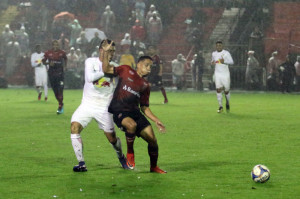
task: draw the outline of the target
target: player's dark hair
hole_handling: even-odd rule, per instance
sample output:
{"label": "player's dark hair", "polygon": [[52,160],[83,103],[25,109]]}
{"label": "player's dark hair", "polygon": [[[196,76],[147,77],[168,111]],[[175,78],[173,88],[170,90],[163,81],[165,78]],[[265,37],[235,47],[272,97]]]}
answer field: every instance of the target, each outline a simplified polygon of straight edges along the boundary
{"label": "player's dark hair", "polygon": [[220,40],[216,41],[216,44],[222,44],[224,43]]}
{"label": "player's dark hair", "polygon": [[[112,41],[109,39],[105,39],[103,40],[102,40],[99,46],[99,51],[101,49],[104,42],[105,42],[106,40],[109,45]],[[112,46],[115,46],[115,42],[113,42]]]}
{"label": "player's dark hair", "polygon": [[139,58],[137,62],[138,63],[147,59],[151,60],[152,61],[154,60],[149,56],[142,56],[140,57]]}

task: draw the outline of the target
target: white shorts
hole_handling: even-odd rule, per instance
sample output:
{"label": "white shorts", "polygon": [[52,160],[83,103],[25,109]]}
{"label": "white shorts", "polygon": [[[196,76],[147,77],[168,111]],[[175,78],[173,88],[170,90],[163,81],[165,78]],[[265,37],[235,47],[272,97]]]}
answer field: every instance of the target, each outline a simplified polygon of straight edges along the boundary
{"label": "white shorts", "polygon": [[108,111],[108,107],[101,107],[84,103],[82,103],[76,110],[72,116],[71,123],[73,122],[77,122],[81,124],[84,128],[90,123],[92,119],[95,119],[98,124],[99,125],[97,126],[105,132],[110,133],[114,132],[114,127],[113,116]]}
{"label": "white shorts", "polygon": [[47,85],[47,78],[48,80],[46,69],[44,70],[46,71],[41,70],[35,71],[35,82],[36,86],[43,86]]}
{"label": "white shorts", "polygon": [[219,89],[224,87],[225,92],[226,91],[229,91],[230,89],[230,75],[228,74],[221,74],[215,73],[215,83],[216,89]]}

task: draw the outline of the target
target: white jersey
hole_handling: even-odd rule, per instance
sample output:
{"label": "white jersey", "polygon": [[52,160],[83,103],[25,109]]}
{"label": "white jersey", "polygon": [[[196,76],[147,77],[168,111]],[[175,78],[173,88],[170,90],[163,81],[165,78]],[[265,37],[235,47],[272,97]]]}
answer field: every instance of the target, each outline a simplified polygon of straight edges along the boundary
{"label": "white jersey", "polygon": [[42,62],[43,57],[44,59],[44,54],[43,52],[39,53],[36,52],[31,55],[31,64],[35,69],[35,80],[36,86],[40,86],[47,85],[47,71],[46,67]]}
{"label": "white jersey", "polygon": [[[214,80],[215,78],[215,85],[217,89],[224,87],[225,91],[229,91],[230,87],[230,74],[228,65],[230,65],[234,63],[232,58],[229,52],[225,50],[220,51],[222,52],[214,51],[212,54],[212,63],[216,64],[215,65]],[[224,59],[224,63],[223,65],[220,61],[220,59]]]}
{"label": "white jersey", "polygon": [[117,82],[117,78],[113,77],[104,76],[104,74],[102,70],[102,63],[99,59],[98,57],[92,57],[85,60],[85,81],[83,93],[82,103],[87,103],[93,105],[104,107],[108,107],[112,98]]}
{"label": "white jersey", "polygon": [[[229,75],[229,70],[228,65],[232,65],[234,63],[230,53],[226,50],[222,50],[221,52],[215,51],[212,54],[212,63],[215,63],[215,76],[217,72],[218,73],[224,74],[224,73]],[[219,60],[223,58],[224,60],[224,64],[222,64]]]}

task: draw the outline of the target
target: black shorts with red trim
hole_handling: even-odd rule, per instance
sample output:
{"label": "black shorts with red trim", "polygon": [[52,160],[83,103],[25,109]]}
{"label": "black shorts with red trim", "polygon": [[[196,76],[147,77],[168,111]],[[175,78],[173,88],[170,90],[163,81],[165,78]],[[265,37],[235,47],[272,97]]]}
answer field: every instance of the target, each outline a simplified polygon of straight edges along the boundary
{"label": "black shorts with red trim", "polygon": [[136,123],[137,125],[135,135],[139,137],[142,130],[148,126],[151,125],[150,123],[143,114],[139,111],[134,111],[132,112],[117,112],[113,114],[113,119],[115,123],[118,127],[119,128],[126,133],[127,133],[126,128],[121,124],[123,119],[127,117],[129,117],[133,119]]}

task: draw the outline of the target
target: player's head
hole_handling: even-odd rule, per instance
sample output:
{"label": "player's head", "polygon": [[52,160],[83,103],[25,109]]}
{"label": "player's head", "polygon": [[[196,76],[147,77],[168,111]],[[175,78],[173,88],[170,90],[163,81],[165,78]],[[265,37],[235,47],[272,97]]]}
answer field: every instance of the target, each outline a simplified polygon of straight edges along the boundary
{"label": "player's head", "polygon": [[58,40],[53,40],[52,43],[52,49],[55,51],[59,50],[60,46],[59,48],[59,44]]}
{"label": "player's head", "polygon": [[223,42],[219,40],[216,42],[216,49],[219,53],[220,52],[223,50]]}
{"label": "player's head", "polygon": [[115,42],[112,41],[108,39],[104,39],[106,40],[102,40],[99,47],[99,55],[101,60],[102,60],[101,57],[103,53],[103,46],[109,44],[111,44],[112,42],[112,44],[109,50],[108,51],[108,60],[111,61],[112,61],[112,59],[115,53]]}
{"label": "player's head", "polygon": [[35,49],[37,53],[40,53],[41,51],[41,45],[40,44],[36,44]]}
{"label": "player's head", "polygon": [[143,56],[139,57],[137,64],[137,73],[141,76],[143,77],[148,75],[151,71],[151,68],[153,63],[153,59],[149,56]]}

